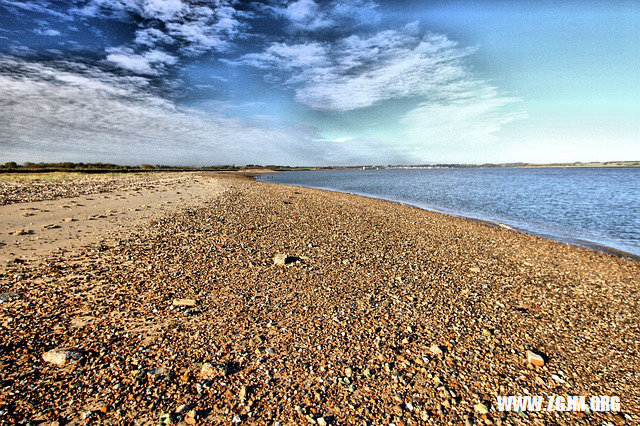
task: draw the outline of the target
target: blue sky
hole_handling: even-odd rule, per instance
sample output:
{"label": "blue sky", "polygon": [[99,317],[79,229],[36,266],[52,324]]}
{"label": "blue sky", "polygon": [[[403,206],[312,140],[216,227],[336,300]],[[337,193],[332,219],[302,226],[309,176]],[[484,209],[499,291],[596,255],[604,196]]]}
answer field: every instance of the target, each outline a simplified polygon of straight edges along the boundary
{"label": "blue sky", "polygon": [[314,0],[251,2],[224,0],[98,0],[34,1],[0,0],[0,161],[100,161],[132,164],[145,163],[204,165],[217,164],[266,164],[321,165],[424,163],[546,162],[640,160],[640,7],[637,2],[529,1],[428,1]]}

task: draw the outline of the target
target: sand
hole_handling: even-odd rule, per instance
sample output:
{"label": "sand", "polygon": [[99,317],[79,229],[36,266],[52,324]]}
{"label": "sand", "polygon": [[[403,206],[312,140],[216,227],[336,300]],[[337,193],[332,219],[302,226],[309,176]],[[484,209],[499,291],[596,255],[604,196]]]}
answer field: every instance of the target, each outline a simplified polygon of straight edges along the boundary
{"label": "sand", "polygon": [[[7,262],[1,278],[0,331],[0,422],[33,421],[131,423],[233,424],[448,424],[640,423],[640,332],[637,319],[640,266],[638,262],[503,229],[393,203],[344,194],[256,182],[238,177],[211,175],[207,178],[218,191],[192,205],[189,200],[159,213],[155,221],[133,227],[110,242],[41,255],[38,259]],[[537,395],[619,395],[621,412],[498,412],[496,395]]]}
{"label": "sand", "polygon": [[12,188],[12,197],[5,197],[11,204],[0,205],[2,224],[0,231],[0,262],[4,264],[13,259],[37,259],[54,250],[67,250],[98,243],[108,243],[125,236],[131,229],[150,222],[184,205],[197,206],[219,194],[222,188],[215,180],[207,179],[195,174],[165,173],[153,176],[137,176],[119,175],[125,184],[113,185],[117,179],[110,175],[103,178],[99,175],[82,181],[72,180],[66,182],[76,189],[71,192],[85,195],[61,198],[59,188],[65,181],[41,181],[40,185],[53,187],[51,191],[29,192],[27,200],[46,198],[42,201],[20,202],[20,188]]}

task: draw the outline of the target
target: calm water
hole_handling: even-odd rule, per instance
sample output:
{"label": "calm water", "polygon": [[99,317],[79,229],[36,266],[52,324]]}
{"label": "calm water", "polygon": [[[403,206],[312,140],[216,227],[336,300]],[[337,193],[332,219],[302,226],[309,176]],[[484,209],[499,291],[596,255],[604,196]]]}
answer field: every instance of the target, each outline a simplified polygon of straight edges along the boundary
{"label": "calm water", "polygon": [[582,246],[602,245],[640,256],[640,168],[551,168],[537,169],[431,169],[409,170],[337,170],[282,173],[260,177],[264,181],[327,189],[402,202],[430,210],[505,224],[523,231]]}

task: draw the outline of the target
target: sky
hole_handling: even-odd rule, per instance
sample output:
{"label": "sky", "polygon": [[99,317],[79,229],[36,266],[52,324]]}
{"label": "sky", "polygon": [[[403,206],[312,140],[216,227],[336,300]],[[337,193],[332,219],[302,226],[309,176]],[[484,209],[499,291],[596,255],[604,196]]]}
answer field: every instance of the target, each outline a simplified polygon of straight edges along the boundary
{"label": "sky", "polygon": [[295,1],[173,0],[0,0],[0,162],[105,162],[122,164],[211,165],[229,164],[328,165],[608,161],[640,159],[640,4],[636,1],[446,1],[301,0]]}

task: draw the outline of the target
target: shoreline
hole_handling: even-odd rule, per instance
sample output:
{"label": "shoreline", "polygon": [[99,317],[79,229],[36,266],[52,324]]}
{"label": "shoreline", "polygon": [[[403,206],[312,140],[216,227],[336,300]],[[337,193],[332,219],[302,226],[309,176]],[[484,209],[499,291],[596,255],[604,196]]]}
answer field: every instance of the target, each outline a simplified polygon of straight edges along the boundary
{"label": "shoreline", "polygon": [[[204,174],[218,193],[174,204],[152,221],[120,233],[111,244],[92,244],[63,253],[53,251],[38,258],[8,263],[0,275],[0,416],[11,422],[53,422],[156,423],[170,420],[176,423],[321,424],[444,424],[487,424],[640,422],[640,331],[637,327],[639,264],[633,261],[399,203],[310,188],[264,183],[242,175]],[[497,411],[497,395],[618,395],[622,412],[529,412],[522,414]],[[71,352],[59,366],[44,355],[63,348]],[[527,362],[527,350],[543,355],[545,365],[536,367]],[[282,266],[275,263],[278,254],[287,256]]]}
{"label": "shoreline", "polygon": [[259,182],[302,188],[307,188],[357,196],[377,200],[381,200],[389,202],[412,207],[417,209],[468,220],[518,232],[527,235],[535,236],[556,242],[567,244],[576,247],[588,249],[607,254],[640,262],[640,256],[626,251],[595,242],[573,238],[563,238],[541,232],[530,231],[524,228],[514,226],[496,221],[458,214],[454,212],[443,209],[424,207],[410,202],[400,201],[392,198],[388,198],[361,193],[344,191],[330,188],[299,185],[286,183],[271,182],[259,180],[259,175],[247,175]]}

